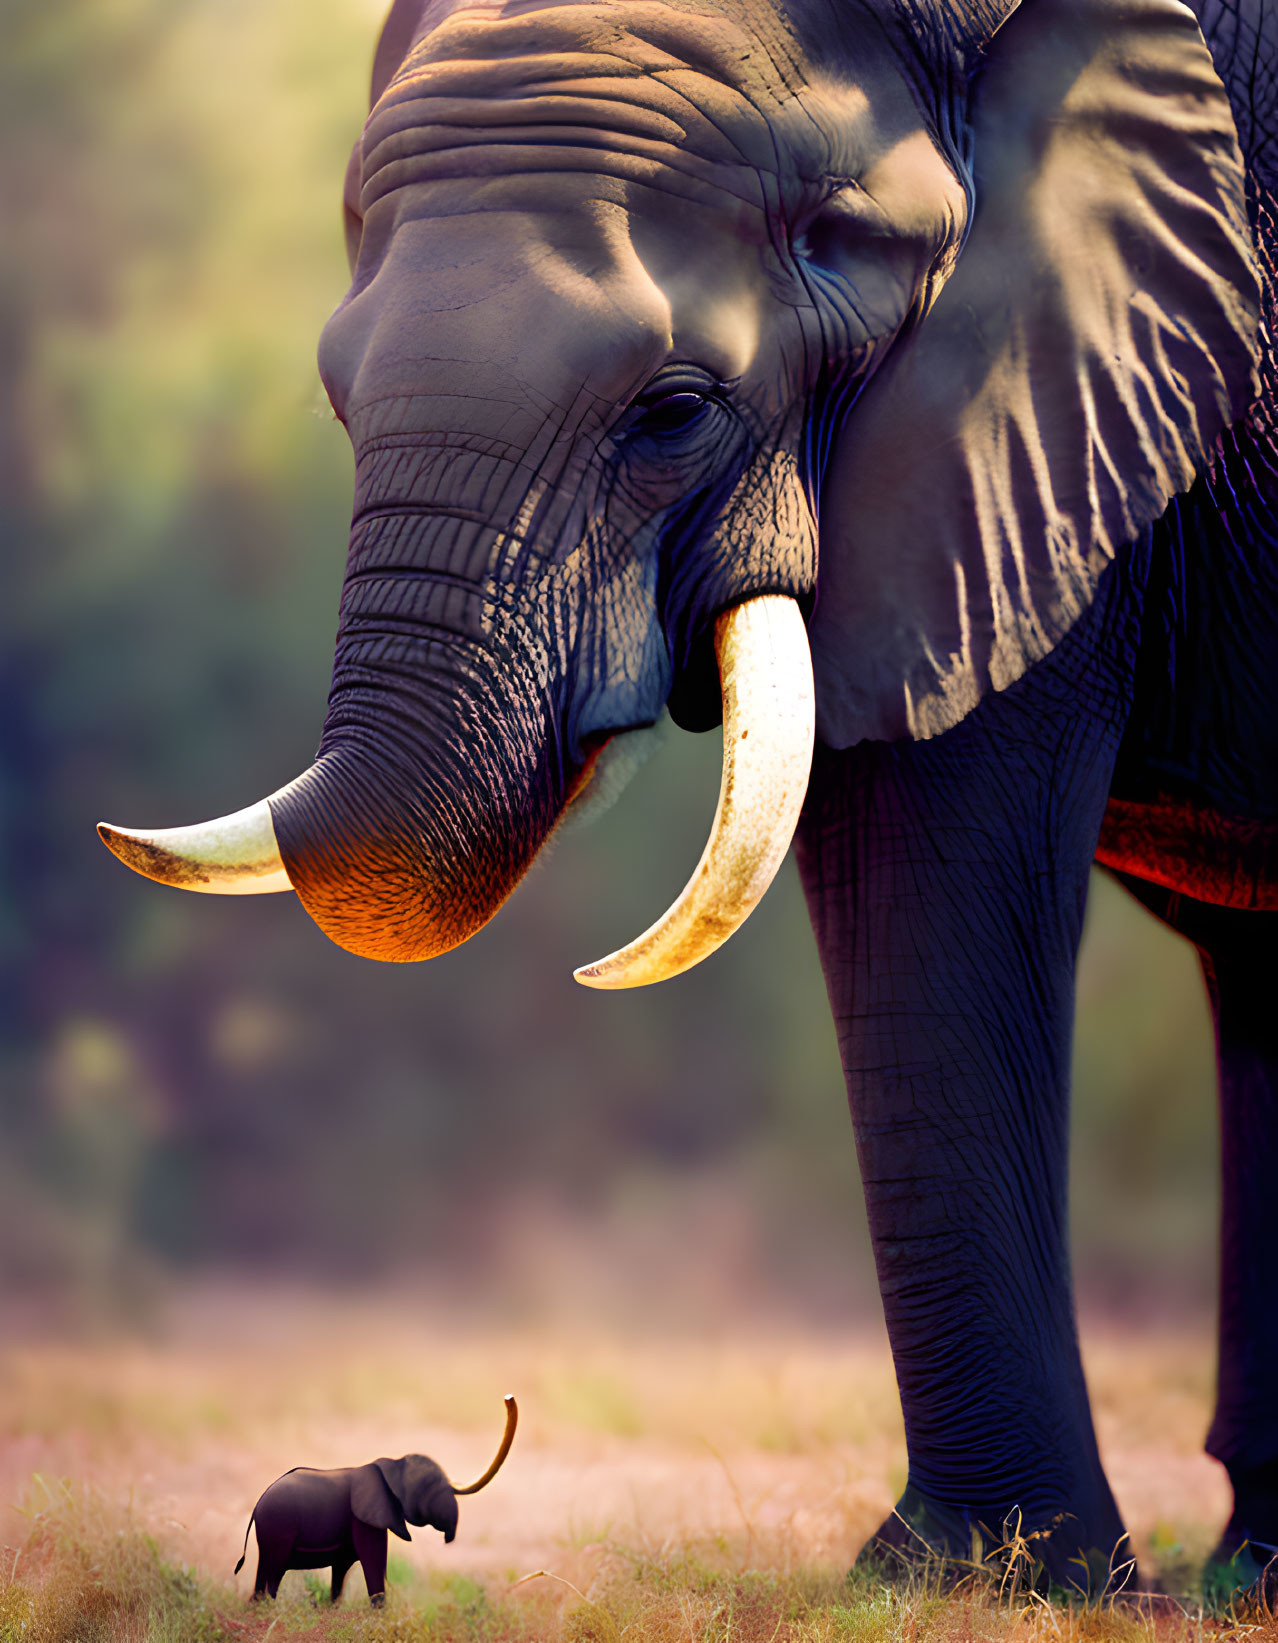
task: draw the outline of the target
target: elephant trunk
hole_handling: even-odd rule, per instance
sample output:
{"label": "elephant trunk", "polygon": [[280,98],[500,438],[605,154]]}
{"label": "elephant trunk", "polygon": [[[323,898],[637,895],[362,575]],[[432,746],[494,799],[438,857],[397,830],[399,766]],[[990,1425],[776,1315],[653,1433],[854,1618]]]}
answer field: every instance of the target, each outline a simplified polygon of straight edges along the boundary
{"label": "elephant trunk", "polygon": [[99,835],[116,856],[141,875],[175,887],[217,894],[250,894],[293,889],[324,932],[352,953],[394,962],[433,957],[464,941],[492,916],[520,877],[555,819],[549,783],[535,779],[525,785],[546,797],[521,806],[514,803],[514,781],[494,780],[482,765],[468,769],[462,750],[449,748],[428,764],[401,751],[341,741],[322,752],[309,770],[268,799],[216,821],[165,830],[132,830],[99,823]]}
{"label": "elephant trunk", "polygon": [[345,949],[365,957],[395,962],[417,961],[439,955],[469,938],[493,916],[523,873],[549,829],[524,815],[505,819],[502,792],[478,786],[458,758],[447,767],[438,761],[428,774],[419,767],[398,768],[367,752],[339,749],[326,754],[270,803],[284,868],[303,905],[323,931]]}
{"label": "elephant trunk", "polygon": [[507,1394],[504,1399],[506,1410],[506,1425],[500,1446],[491,1464],[477,1481],[467,1486],[451,1485],[454,1496],[469,1495],[482,1490],[495,1476],[503,1464],[513,1443],[518,1419],[518,1410],[514,1395]]}
{"label": "elephant trunk", "polygon": [[[559,757],[548,662],[527,630],[474,632],[474,613],[449,611],[450,625],[431,625],[437,602],[458,603],[458,588],[449,577],[410,568],[362,575],[354,555],[345,588],[327,719],[316,762],[305,775],[270,801],[275,833],[288,878],[313,919],[340,945],[363,956],[396,961],[427,959],[460,944],[487,922],[513,889],[554,824],[573,773]],[[477,605],[478,591],[464,587],[461,598]]]}
{"label": "elephant trunk", "polygon": [[363,465],[344,587],[328,711],[316,760],[304,774],[263,802],[218,822],[153,834],[102,827],[104,842],[131,867],[162,882],[220,894],[293,889],[316,922],[338,945],[363,956],[400,962],[430,958],[463,942],[494,915],[543,843],[580,771],[561,751],[563,661],[547,655],[536,602],[494,570],[523,544],[468,504],[483,500],[484,474],[471,471],[466,493],[440,501],[398,496],[393,506],[378,487],[378,465]]}

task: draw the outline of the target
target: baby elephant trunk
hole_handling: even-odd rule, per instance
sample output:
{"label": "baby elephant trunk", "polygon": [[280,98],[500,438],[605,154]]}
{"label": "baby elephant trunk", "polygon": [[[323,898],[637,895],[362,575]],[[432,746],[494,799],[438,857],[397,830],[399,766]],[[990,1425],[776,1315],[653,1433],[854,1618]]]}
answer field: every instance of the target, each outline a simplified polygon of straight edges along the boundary
{"label": "baby elephant trunk", "polygon": [[453,1493],[458,1496],[473,1494],[484,1488],[495,1476],[503,1464],[511,1448],[516,1429],[518,1417],[517,1405],[514,1396],[507,1394],[504,1400],[506,1407],[506,1426],[500,1446],[491,1464],[477,1481],[468,1486],[460,1487],[453,1485]]}

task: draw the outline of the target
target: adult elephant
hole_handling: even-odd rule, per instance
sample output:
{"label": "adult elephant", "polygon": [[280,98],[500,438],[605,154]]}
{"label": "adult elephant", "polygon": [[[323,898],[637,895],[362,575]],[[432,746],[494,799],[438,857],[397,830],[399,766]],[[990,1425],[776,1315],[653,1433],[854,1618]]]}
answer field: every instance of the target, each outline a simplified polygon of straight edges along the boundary
{"label": "adult elephant", "polygon": [[372,111],[349,170],[346,205],[355,279],[320,341],[320,371],[357,454],[354,515],[328,714],[316,763],[270,799],[215,824],[161,833],[103,832],[125,862],[165,882],[229,893],[292,887],[324,931],[352,951],[393,961],[426,958],[461,942],[490,917],[623,735],[669,709],[689,729],[725,720],[725,787],[706,854],[676,907],[636,944],[578,974],[591,985],[626,986],[676,973],[726,939],[760,895],[794,832],[840,1039],[909,1443],[909,1486],[872,1549],[969,1554],[1014,1512],[1051,1578],[1096,1592],[1122,1557],[1125,1531],[1099,1461],[1076,1340],[1066,1238],[1066,1133],[1073,974],[1090,861],[1108,861],[1202,947],[1220,1035],[1225,1182],[1219,1399],[1209,1447],[1230,1471],[1236,1503],[1215,1558],[1224,1580],[1250,1581],[1278,1534],[1278,1101],[1272,984],[1278,841],[1273,382],[1274,1],[1081,0],[396,0],[376,55]]}

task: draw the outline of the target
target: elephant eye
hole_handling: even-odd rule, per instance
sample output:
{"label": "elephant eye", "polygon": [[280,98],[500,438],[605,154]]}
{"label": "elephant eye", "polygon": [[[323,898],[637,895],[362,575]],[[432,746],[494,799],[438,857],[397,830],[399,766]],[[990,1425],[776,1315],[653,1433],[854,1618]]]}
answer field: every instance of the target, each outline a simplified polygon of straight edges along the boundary
{"label": "elephant eye", "polygon": [[679,390],[662,394],[642,404],[639,417],[635,425],[636,432],[658,437],[668,437],[685,432],[703,416],[709,407],[710,401],[706,395],[691,390]]}

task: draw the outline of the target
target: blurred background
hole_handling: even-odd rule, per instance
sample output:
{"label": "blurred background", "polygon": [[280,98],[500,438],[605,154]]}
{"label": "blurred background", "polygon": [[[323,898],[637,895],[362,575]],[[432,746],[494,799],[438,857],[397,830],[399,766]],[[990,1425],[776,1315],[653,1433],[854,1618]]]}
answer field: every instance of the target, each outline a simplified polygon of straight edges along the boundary
{"label": "blurred background", "polygon": [[[1,65],[0,516],[6,574],[0,629],[0,1292],[10,1313],[46,1323],[149,1323],[191,1281],[422,1286],[506,1316],[653,1316],[701,1323],[747,1307],[836,1326],[877,1307],[834,1036],[792,866],[723,954],[682,979],[630,995],[586,993],[569,973],[644,927],[669,902],[701,850],[717,787],[718,736],[672,738],[594,829],[562,839],[494,924],[463,949],[426,967],[377,967],[330,946],[290,897],[186,897],[132,877],[99,846],[92,823],[170,825],[232,810],[288,780],[313,754],[323,714],[349,510],[351,458],[314,370],[315,338],[346,284],[338,199],[347,155],[359,129],[381,0],[9,0]],[[1214,1285],[1216,1140],[1209,1022],[1192,954],[1099,879],[1089,909],[1076,1048],[1074,1234],[1082,1295],[1096,1307],[1205,1309]]]}

